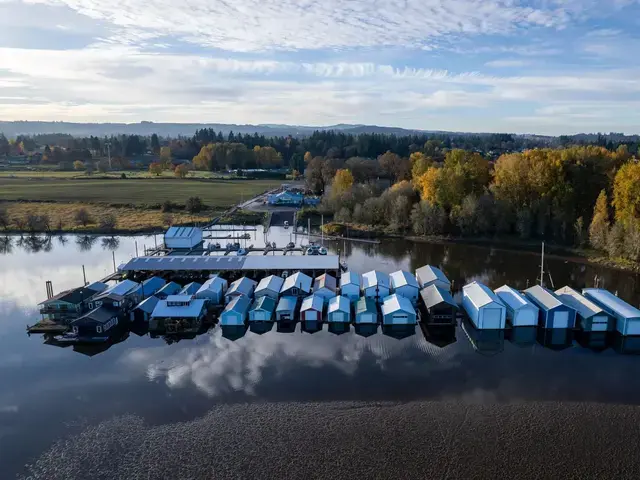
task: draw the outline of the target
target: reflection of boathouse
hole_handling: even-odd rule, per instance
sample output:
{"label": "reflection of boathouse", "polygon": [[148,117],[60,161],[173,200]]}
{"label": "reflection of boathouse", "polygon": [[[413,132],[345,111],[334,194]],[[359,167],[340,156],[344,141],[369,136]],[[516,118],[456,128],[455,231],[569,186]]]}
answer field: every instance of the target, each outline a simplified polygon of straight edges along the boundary
{"label": "reflection of boathouse", "polygon": [[501,353],[504,349],[504,344],[505,332],[501,329],[477,329],[469,320],[465,319],[461,322],[462,329],[467,336],[471,344],[475,351],[483,355],[491,356]]}

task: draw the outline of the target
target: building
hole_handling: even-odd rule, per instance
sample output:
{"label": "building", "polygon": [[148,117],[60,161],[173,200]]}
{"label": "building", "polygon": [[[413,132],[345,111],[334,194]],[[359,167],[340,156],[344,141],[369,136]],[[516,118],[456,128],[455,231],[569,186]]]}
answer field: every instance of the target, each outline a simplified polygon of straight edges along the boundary
{"label": "building", "polygon": [[545,329],[571,329],[575,327],[576,311],[572,308],[565,304],[553,293],[538,284],[525,290],[524,292],[528,299],[539,308],[539,325]]}
{"label": "building", "polygon": [[105,290],[109,287],[103,283],[97,282],[87,286],[64,291],[40,303],[40,313],[48,320],[56,322],[66,322],[79,316],[86,310],[87,301],[96,294]]}
{"label": "building", "polygon": [[282,296],[279,301],[276,308],[276,321],[294,321],[297,308],[298,300],[298,296]]}
{"label": "building", "polygon": [[277,300],[269,296],[264,295],[255,299],[249,311],[249,322],[269,322],[273,321],[273,318],[276,307]]}
{"label": "building", "polygon": [[420,289],[422,289],[433,284],[444,290],[451,291],[451,283],[442,271],[437,267],[426,265],[416,270],[416,278]]}
{"label": "building", "polygon": [[305,298],[302,303],[300,310],[300,317],[301,321],[321,321],[323,313],[324,301],[323,297],[314,294]]}
{"label": "building", "polygon": [[400,270],[390,274],[391,293],[397,294],[409,299],[414,307],[417,305],[419,293],[419,287],[415,276],[408,272]]}
{"label": "building", "polygon": [[373,298],[378,302],[382,302],[383,299],[390,295],[390,277],[385,273],[373,270],[362,275],[362,293],[367,297]]}
{"label": "building", "polygon": [[177,295],[182,288],[183,287],[178,284],[174,282],[170,282],[165,285],[159,290],[155,294],[155,296],[161,299],[166,299],[166,297],[170,295]]}
{"label": "building", "polygon": [[79,317],[71,322],[70,325],[74,334],[81,338],[95,339],[100,338],[107,339],[111,330],[119,324],[119,310],[104,305],[93,310]]}
{"label": "building", "polygon": [[252,296],[257,284],[258,283],[246,277],[243,277],[233,282],[232,282],[225,294],[225,302],[228,303],[232,301],[236,297],[240,296],[244,296],[250,299]]}
{"label": "building", "polygon": [[506,308],[493,291],[481,283],[473,282],[463,287],[463,296],[462,305],[474,326],[478,329],[504,329],[506,326]]}
{"label": "building", "polygon": [[328,322],[337,323],[351,323],[351,302],[346,296],[336,296],[329,300],[327,318]]}
{"label": "building", "polygon": [[356,273],[351,271],[343,272],[340,279],[340,294],[346,297],[353,303],[357,302],[360,298],[361,284],[361,279],[360,275]]}
{"label": "building", "polygon": [[361,297],[358,301],[356,305],[355,324],[378,324],[378,309],[376,303],[372,298],[366,297]]}
{"label": "building", "polygon": [[618,297],[606,290],[598,289],[584,289],[582,293],[587,298],[599,306],[615,318],[615,328],[622,336],[631,336],[640,335],[640,310],[630,305]]}
{"label": "building", "polygon": [[195,298],[207,300],[210,304],[219,305],[223,303],[228,286],[227,280],[221,277],[216,275],[205,281],[195,294]]}
{"label": "building", "polygon": [[422,324],[439,325],[456,325],[456,319],[458,311],[458,307],[449,291],[432,284],[420,291],[420,296],[422,300],[421,305],[423,314],[422,319]]}
{"label": "building", "polygon": [[220,316],[220,325],[243,325],[245,324],[251,303],[250,297],[243,295],[237,295],[239,296],[234,296],[224,309]]}
{"label": "building", "polygon": [[392,294],[384,299],[381,309],[382,313],[382,321],[383,325],[413,325],[417,324],[417,317],[416,312],[410,300],[403,296],[395,294]]}
{"label": "building", "polygon": [[191,296],[195,295],[202,286],[200,283],[196,282],[191,282],[183,287],[178,294],[179,295],[187,295]]}
{"label": "building", "polygon": [[303,201],[304,205],[313,206],[318,206],[321,202],[321,198],[319,197],[304,197]]}
{"label": "building", "polygon": [[139,295],[140,301],[148,297],[156,294],[161,288],[165,286],[167,282],[163,279],[156,276],[152,276],[141,283],[138,289],[135,293]]}
{"label": "building", "polygon": [[196,299],[191,295],[173,295],[168,297],[164,300],[160,300],[155,307],[151,316],[150,329],[154,330],[159,329],[175,332],[199,328],[207,313],[206,306],[206,301],[202,299]]}
{"label": "building", "polygon": [[538,326],[539,310],[537,306],[532,303],[529,299],[518,291],[506,285],[505,285],[493,291],[506,307],[507,320],[515,327]]}
{"label": "building", "polygon": [[202,230],[195,227],[170,227],[166,232],[164,236],[164,243],[166,248],[171,249],[192,249],[202,243]]}
{"label": "building", "polygon": [[325,273],[317,277],[314,282],[313,291],[314,295],[318,295],[322,297],[325,304],[332,298],[336,297],[337,291],[337,282],[336,278],[330,275]]}
{"label": "building", "polygon": [[615,322],[613,316],[569,286],[566,286],[555,291],[556,296],[565,304],[574,309],[577,315],[576,320],[580,328],[585,332],[605,332],[614,330],[614,326]]}
{"label": "building", "polygon": [[150,296],[144,300],[137,305],[130,313],[130,320],[133,322],[149,322],[152,314],[157,304],[161,300],[155,296]]}
{"label": "building", "polygon": [[140,285],[136,282],[129,280],[123,280],[108,288],[102,292],[96,295],[89,300],[88,305],[89,309],[93,310],[103,306],[107,306],[116,309],[127,309],[131,308],[142,300],[141,296]]}
{"label": "building", "polygon": [[304,197],[302,193],[286,190],[273,194],[268,195],[268,201],[269,205],[276,206],[294,206],[298,207],[302,205],[304,200]]}
{"label": "building", "polygon": [[312,281],[311,277],[300,272],[298,272],[284,279],[280,294],[284,296],[295,296],[300,297],[309,295],[311,293]]}
{"label": "building", "polygon": [[271,276],[264,277],[258,284],[253,295],[257,298],[264,296],[267,296],[277,300],[278,298],[284,282],[284,278],[274,275],[269,275]]}

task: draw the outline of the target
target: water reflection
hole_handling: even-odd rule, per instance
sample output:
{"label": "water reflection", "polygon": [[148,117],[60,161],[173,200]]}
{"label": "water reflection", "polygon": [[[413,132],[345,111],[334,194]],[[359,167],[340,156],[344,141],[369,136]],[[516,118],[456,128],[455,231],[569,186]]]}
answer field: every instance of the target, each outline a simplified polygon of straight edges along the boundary
{"label": "water reflection", "polygon": [[258,335],[262,335],[269,332],[273,330],[274,323],[272,322],[253,322],[255,323],[251,323],[249,327],[251,332],[254,333]]}
{"label": "water reflection", "polygon": [[313,334],[320,332],[322,329],[322,323],[318,321],[304,321],[300,323],[302,324],[301,330],[306,333]]}
{"label": "water reflection", "polygon": [[7,236],[2,236],[4,237],[0,237],[0,254],[8,254],[12,253],[13,249],[13,237]]}
{"label": "water reflection", "polygon": [[248,330],[247,326],[241,325],[243,326],[237,325],[239,326],[233,325],[221,325],[220,328],[222,332],[222,337],[234,341],[236,341],[245,336]]}
{"label": "water reflection", "polygon": [[116,250],[118,249],[120,245],[120,241],[119,237],[106,237],[102,238],[101,243],[103,249],[108,250]]}
{"label": "water reflection", "polygon": [[559,351],[567,349],[573,345],[574,333],[572,330],[564,329],[539,329],[537,335],[537,340],[539,344],[549,349]]}
{"label": "water reflection", "polygon": [[342,335],[349,332],[350,330],[350,324],[346,323],[337,323],[331,322],[333,323],[329,323],[328,330],[329,332],[334,334],[337,335]]}
{"label": "water reflection", "polygon": [[76,244],[79,250],[79,251],[83,252],[90,251],[93,247],[100,237],[91,235],[82,235],[76,237]]}
{"label": "water reflection", "polygon": [[356,334],[365,338],[369,337],[378,333],[378,324],[357,324],[353,327]]}
{"label": "water reflection", "polygon": [[426,341],[439,348],[444,348],[456,342],[457,341],[456,332],[456,326],[430,326],[421,323],[420,328]]}
{"label": "water reflection", "polygon": [[577,343],[582,347],[597,353],[600,353],[608,349],[611,343],[611,334],[607,332],[578,332],[575,336]]}
{"label": "water reflection", "polygon": [[521,326],[519,327],[514,327],[506,332],[506,337],[508,341],[517,346],[522,347],[529,347],[537,343],[537,335],[538,327]]}
{"label": "water reflection", "polygon": [[405,339],[412,336],[416,334],[416,325],[382,325],[382,333],[386,336],[400,340]]}
{"label": "water reflection", "polygon": [[472,322],[465,318],[461,323],[461,327],[475,351],[483,355],[490,356],[496,355],[502,352],[504,349],[505,330],[480,330],[475,327]]}
{"label": "water reflection", "polygon": [[629,354],[636,355],[640,354],[640,337],[624,337],[618,334],[619,333],[614,333],[612,344],[614,350],[619,353],[624,354]]}

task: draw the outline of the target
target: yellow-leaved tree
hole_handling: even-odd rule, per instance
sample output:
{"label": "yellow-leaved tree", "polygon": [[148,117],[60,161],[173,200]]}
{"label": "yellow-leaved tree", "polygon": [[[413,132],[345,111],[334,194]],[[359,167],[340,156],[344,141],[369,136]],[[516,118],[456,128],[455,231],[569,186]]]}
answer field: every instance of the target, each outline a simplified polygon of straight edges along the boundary
{"label": "yellow-leaved tree", "polygon": [[345,169],[338,169],[334,177],[332,188],[332,194],[336,196],[340,195],[350,190],[353,185],[354,181],[353,176],[349,170]]}
{"label": "yellow-leaved tree", "polygon": [[594,210],[592,221],[589,227],[589,240],[592,246],[597,249],[605,250],[607,246],[607,238],[610,226],[608,208],[608,202],[606,193],[603,189],[598,196]]}
{"label": "yellow-leaved tree", "polygon": [[311,161],[313,157],[311,153],[308,150],[304,155],[304,163],[307,164]]}
{"label": "yellow-leaved tree", "polygon": [[623,165],[617,173],[614,181],[613,204],[615,211],[615,216],[616,220],[624,223],[640,218],[640,163],[630,162]]}
{"label": "yellow-leaved tree", "polygon": [[432,166],[433,162],[431,158],[427,157],[421,152],[415,152],[410,155],[410,159],[412,171],[411,170],[412,179],[415,181],[426,172],[428,168]]}
{"label": "yellow-leaved tree", "polygon": [[429,167],[426,172],[417,179],[416,186],[420,192],[421,198],[431,204],[435,204],[437,200],[437,196],[441,175],[442,169],[434,167]]}

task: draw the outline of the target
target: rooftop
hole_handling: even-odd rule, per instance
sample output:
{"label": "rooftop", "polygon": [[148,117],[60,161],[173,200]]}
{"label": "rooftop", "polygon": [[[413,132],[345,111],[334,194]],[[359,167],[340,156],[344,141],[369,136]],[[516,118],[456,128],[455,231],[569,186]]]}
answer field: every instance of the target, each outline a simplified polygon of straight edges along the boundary
{"label": "rooftop", "polygon": [[277,305],[276,311],[292,311],[296,309],[297,303],[297,297],[289,296],[284,296],[280,298],[280,299]]}
{"label": "rooftop", "polygon": [[594,303],[569,286],[566,286],[555,291],[555,294],[566,304],[575,310],[583,318],[588,318],[592,316],[605,313],[604,310]]}
{"label": "rooftop", "polygon": [[232,311],[244,314],[248,311],[251,303],[251,301],[248,297],[244,296],[238,296],[234,297],[232,301],[228,303],[223,312],[228,312]]}
{"label": "rooftop", "polygon": [[264,290],[271,290],[275,292],[279,292],[285,279],[276,275],[269,275],[268,277],[264,277],[260,282],[256,288],[256,292]]}
{"label": "rooftop", "polygon": [[383,304],[381,308],[383,316],[398,311],[403,311],[409,313],[415,314],[415,310],[412,305],[410,301],[406,297],[399,295],[394,294],[387,297],[383,300]]}
{"label": "rooftop", "polygon": [[394,288],[398,288],[404,286],[411,286],[417,288],[419,288],[416,278],[413,274],[402,270],[390,273],[390,278],[391,284]]}
{"label": "rooftop", "polygon": [[151,314],[156,306],[159,300],[158,297],[152,296],[151,296],[139,303],[135,308],[143,311],[147,313]]}
{"label": "rooftop", "polygon": [[328,305],[328,313],[331,313],[337,311],[350,312],[350,303],[348,298],[343,296],[337,296],[330,299]]}
{"label": "rooftop", "polygon": [[438,268],[430,265],[425,266],[421,267],[416,270],[416,276],[419,276],[422,282],[432,282],[436,280],[439,280],[445,283],[450,284],[450,282],[444,273]]}
{"label": "rooftop", "polygon": [[366,312],[377,313],[377,306],[373,298],[367,297],[361,297],[358,301],[356,307],[356,313],[361,313]]}
{"label": "rooftop", "polygon": [[174,299],[180,297],[184,298],[184,296],[171,296],[164,300],[160,300],[154,309],[151,317],[168,318],[195,318],[199,317],[205,306],[205,300],[188,298],[190,299],[188,304],[171,306],[167,305]]}
{"label": "rooftop", "polygon": [[368,288],[374,286],[381,286],[389,288],[390,286],[390,280],[389,276],[385,273],[378,271],[374,270],[366,273],[362,275],[363,283],[363,288]]}
{"label": "rooftop", "polygon": [[599,289],[584,289],[582,293],[598,302],[609,310],[625,318],[640,318],[640,310],[627,303],[607,290]]}
{"label": "rooftop", "polygon": [[480,308],[491,303],[496,303],[503,306],[503,305],[499,298],[486,286],[478,282],[473,282],[463,287],[463,292],[477,308]]}
{"label": "rooftop", "polygon": [[256,299],[251,306],[251,310],[264,310],[269,312],[273,312],[276,307],[276,301],[271,297],[267,296],[263,296]]}
{"label": "rooftop", "polygon": [[357,273],[352,271],[348,271],[341,274],[340,285],[343,286],[350,284],[351,285],[355,285],[359,287],[361,284],[361,276]]}
{"label": "rooftop", "polygon": [[539,285],[535,285],[525,290],[525,293],[537,301],[539,305],[543,307],[544,309],[549,310],[560,307],[564,305],[554,294],[545,288]]}
{"label": "rooftop", "polygon": [[165,237],[174,238],[189,238],[193,236],[197,236],[202,231],[198,228],[194,227],[170,227],[165,233]]}
{"label": "rooftop", "polygon": [[435,285],[431,285],[426,287],[419,292],[427,308],[430,308],[441,303],[446,303],[456,308],[459,308],[449,291],[443,289]]}
{"label": "rooftop", "polygon": [[505,285],[495,290],[495,293],[502,302],[507,306],[514,310],[517,310],[524,307],[534,307],[537,311],[537,307],[528,299],[523,294],[516,290],[511,287]]}
{"label": "rooftop", "polygon": [[296,286],[300,289],[307,292],[311,291],[312,280],[309,276],[300,272],[296,272],[296,273],[287,277],[284,281],[281,290],[281,292],[288,290]]}
{"label": "rooftop", "polygon": [[311,309],[322,312],[324,304],[323,297],[316,295],[312,295],[305,298],[302,303],[300,311],[312,310]]}
{"label": "rooftop", "polygon": [[90,321],[103,324],[111,320],[113,317],[118,315],[118,311],[106,306],[102,306],[89,312],[71,322],[71,325],[75,325],[83,323]]}
{"label": "rooftop", "polygon": [[129,280],[122,280],[106,290],[101,293],[94,298],[99,299],[104,298],[111,295],[124,296],[133,290],[139,287],[139,284],[133,281]]}

